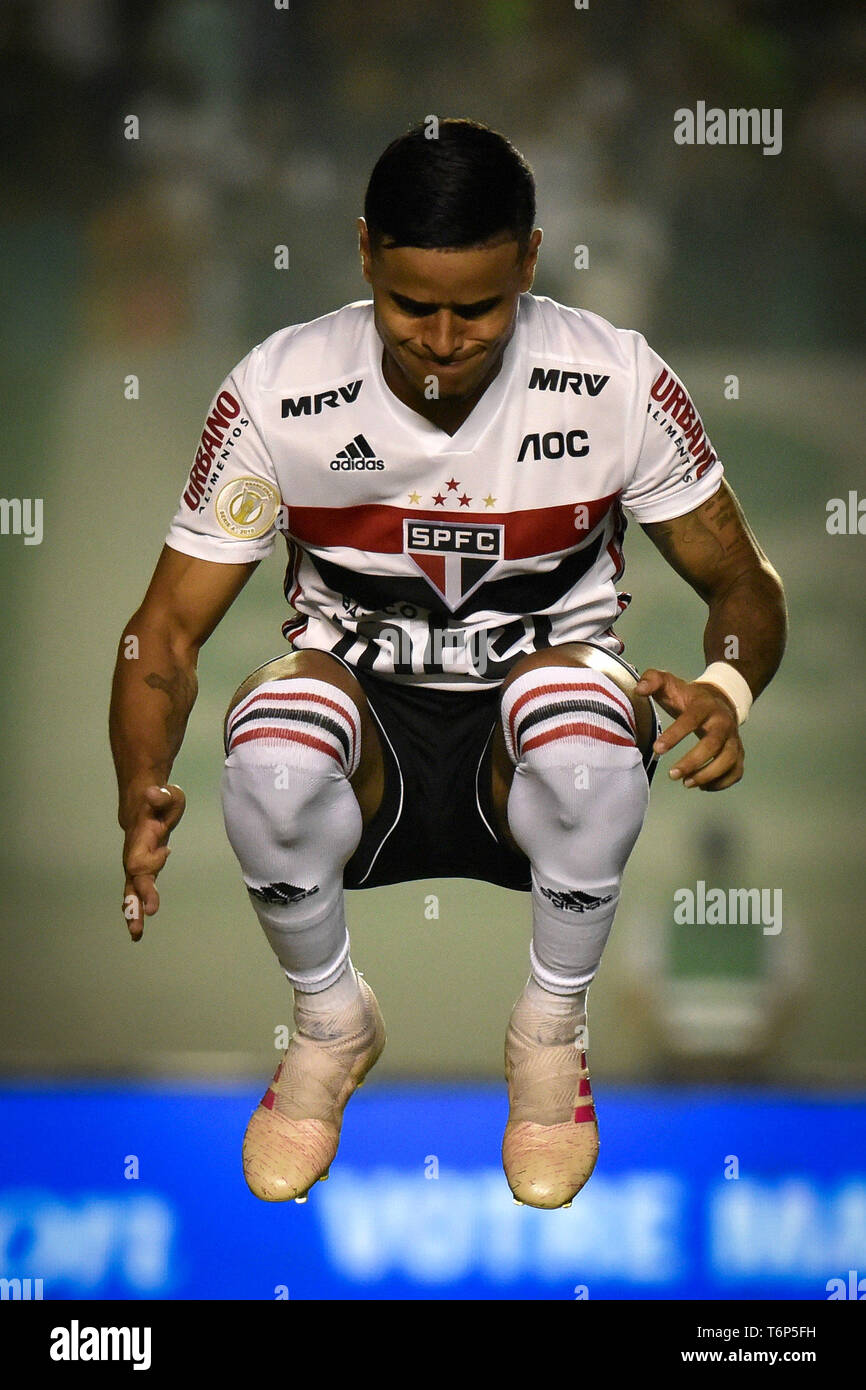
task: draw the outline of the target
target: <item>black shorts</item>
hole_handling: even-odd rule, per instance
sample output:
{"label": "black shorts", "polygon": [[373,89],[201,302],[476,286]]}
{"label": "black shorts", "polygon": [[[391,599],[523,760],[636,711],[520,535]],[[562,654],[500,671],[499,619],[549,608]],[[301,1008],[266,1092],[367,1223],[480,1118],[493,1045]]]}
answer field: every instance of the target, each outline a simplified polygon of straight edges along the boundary
{"label": "black shorts", "polygon": [[[456,877],[479,880],[510,889],[530,891],[530,861],[498,838],[492,800],[491,777],[492,737],[499,715],[500,688],[462,693],[396,683],[346,665],[362,686],[380,735],[384,758],[385,786],[381,805],[344,870],[345,889],[370,888],[423,879]],[[650,783],[657,761],[651,750],[643,759]],[[617,657],[635,678],[638,672]],[[656,716],[653,740],[659,735]]]}

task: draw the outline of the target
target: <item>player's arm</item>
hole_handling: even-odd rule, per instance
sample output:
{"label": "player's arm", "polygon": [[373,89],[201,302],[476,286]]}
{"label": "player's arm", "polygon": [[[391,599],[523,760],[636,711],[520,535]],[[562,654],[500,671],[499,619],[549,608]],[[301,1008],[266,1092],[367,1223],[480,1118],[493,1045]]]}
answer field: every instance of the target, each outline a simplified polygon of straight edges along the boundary
{"label": "player's arm", "polygon": [[109,720],[110,738],[119,787],[118,819],[124,832],[125,914],[132,939],[138,940],[143,932],[143,915],[154,915],[160,903],[154,880],[169,856],[168,837],[185,810],[185,797],[179,786],[168,786],[168,778],[181,744],[197,692],[197,654],[255,570],[258,562],[239,564],[218,563],[195,558],[165,546],[143,601],[123,630],[115,668]]}
{"label": "player's arm", "polygon": [[[709,607],[704,636],[704,653],[708,664],[723,660],[745,679],[754,699],[768,685],[782,660],[787,632],[787,615],[783,588],[779,577],[758,544],[731,489],[724,480],[717,492],[696,510],[669,521],[643,524],[643,528],[670,566],[693,587]],[[675,764],[670,775],[707,790],[722,790],[742,777],[744,755],[734,706],[727,696],[710,684],[687,682],[669,672],[648,669],[637,688],[639,693],[652,695],[676,719],[655,744],[657,752],[665,753],[691,732],[699,734],[699,742]]]}

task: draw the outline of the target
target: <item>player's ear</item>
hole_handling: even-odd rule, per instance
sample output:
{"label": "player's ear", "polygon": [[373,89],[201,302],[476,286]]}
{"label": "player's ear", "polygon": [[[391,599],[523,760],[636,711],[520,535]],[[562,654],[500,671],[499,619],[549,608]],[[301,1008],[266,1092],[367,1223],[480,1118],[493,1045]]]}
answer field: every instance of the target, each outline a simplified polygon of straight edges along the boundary
{"label": "player's ear", "polygon": [[522,277],[521,292],[526,292],[531,289],[537,264],[538,254],[543,238],[542,228],[536,228],[531,235],[522,266]]}
{"label": "player's ear", "polygon": [[371,268],[370,264],[372,257],[368,228],[364,217],[358,217],[357,226],[359,237],[359,250],[361,258],[362,273],[367,281],[371,283]]}

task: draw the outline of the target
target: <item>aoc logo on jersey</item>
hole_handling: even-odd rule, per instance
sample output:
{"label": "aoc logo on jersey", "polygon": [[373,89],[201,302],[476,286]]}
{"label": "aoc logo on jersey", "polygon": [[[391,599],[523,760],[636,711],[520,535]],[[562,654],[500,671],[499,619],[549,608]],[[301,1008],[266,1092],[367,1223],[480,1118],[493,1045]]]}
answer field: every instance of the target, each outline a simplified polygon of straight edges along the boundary
{"label": "aoc logo on jersey", "polygon": [[555,431],[542,434],[536,433],[524,435],[516,462],[523,462],[531,452],[533,459],[537,461],[542,457],[549,459],[560,459],[567,455],[574,458],[586,457],[590,449],[587,430],[574,429],[567,432]]}
{"label": "aoc logo on jersey", "polygon": [[215,503],[215,514],[221,527],[231,535],[239,539],[254,539],[264,534],[273,523],[280,504],[280,496],[276,488],[266,480],[247,476],[235,479],[225,484],[218,494]]}
{"label": "aoc logo on jersey", "polygon": [[453,613],[486,579],[502,558],[504,549],[504,527],[500,524],[479,524],[404,518],[404,550]]}

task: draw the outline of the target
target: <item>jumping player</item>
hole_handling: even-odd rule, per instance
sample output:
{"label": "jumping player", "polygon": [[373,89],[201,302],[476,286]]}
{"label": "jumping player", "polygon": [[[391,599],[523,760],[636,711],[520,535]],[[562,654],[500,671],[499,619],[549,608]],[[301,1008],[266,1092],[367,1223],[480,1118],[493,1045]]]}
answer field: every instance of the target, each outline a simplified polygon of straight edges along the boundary
{"label": "jumping player", "polygon": [[[197,653],[282,531],[289,551],[284,593],[294,613],[282,628],[292,650],[251,673],[232,698],[225,723],[224,820],[254,909],[294,992],[295,1034],[244,1136],[244,1176],[264,1201],[302,1200],[336,1155],[345,1103],[381,1054],[386,1035],[375,995],[350,960],[343,891],[438,876],[466,876],[530,893],[530,975],[507,1024],[505,1067],[511,1104],[501,1155],[514,1199],[541,1208],[568,1206],[595,1166],[599,1137],[587,1063],[586,999],[614,919],[625,865],[642,825],[656,759],[696,734],[669,774],[688,788],[725,790],[743,776],[740,724],[780,663],[787,629],[782,585],[746,523],[685,387],[638,333],[530,293],[539,249],[533,174],[504,137],[471,121],[441,121],[435,140],[420,126],[390,144],[373,169],[359,226],[362,268],[373,298],[277,332],[250,352],[218,389],[151,586],[123,634],[138,636],[139,661],[117,660],[110,729],[119,782],[129,932],[136,941],[159,904],[155,883],[186,800],[168,780],[196,694]],[[627,510],[644,528],[670,565],[708,604],[703,673],[694,679],[627,664],[613,626],[630,596],[618,593]],[[660,736],[652,696],[675,720]]]}

